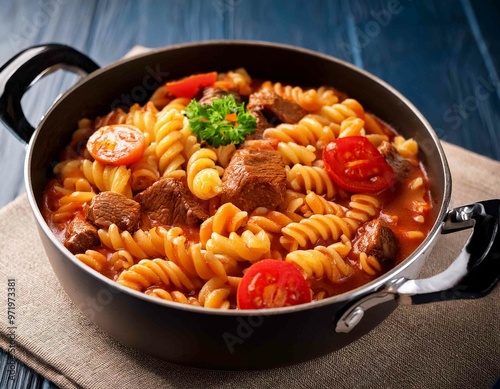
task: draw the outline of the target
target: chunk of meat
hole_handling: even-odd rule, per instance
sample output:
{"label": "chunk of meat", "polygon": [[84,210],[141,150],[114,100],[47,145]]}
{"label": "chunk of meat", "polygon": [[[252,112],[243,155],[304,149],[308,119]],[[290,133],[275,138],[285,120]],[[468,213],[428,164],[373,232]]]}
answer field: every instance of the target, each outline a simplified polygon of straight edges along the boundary
{"label": "chunk of meat", "polygon": [[251,109],[250,114],[256,118],[256,128],[254,134],[250,135],[245,138],[248,140],[252,140],[261,139],[263,138],[263,134],[266,129],[270,127],[272,127],[264,115],[260,110],[252,110]]}
{"label": "chunk of meat", "polygon": [[295,124],[307,114],[307,112],[294,102],[284,99],[275,93],[275,92],[268,89],[264,89],[250,95],[247,107],[248,110],[262,110],[266,113],[274,115],[282,122],[291,124]]}
{"label": "chunk of meat", "polygon": [[284,163],[280,155],[277,151],[270,149],[243,148],[236,151],[224,172],[222,179],[223,187],[223,192],[221,196],[222,203],[231,202],[239,208],[245,211],[250,212],[259,207],[264,207],[270,209],[274,209],[284,201],[286,192],[286,176]]}
{"label": "chunk of meat", "polygon": [[394,172],[396,179],[400,180],[408,176],[411,168],[410,162],[400,155],[395,147],[390,143],[386,141],[383,141],[378,148],[379,151],[384,157],[388,163],[392,168]]}
{"label": "chunk of meat", "polygon": [[234,98],[237,103],[241,103],[242,99],[238,92],[226,90],[219,88],[207,87],[203,89],[202,97],[198,102],[202,105],[208,105],[212,104],[212,99],[219,99],[231,94]]}
{"label": "chunk of meat", "polygon": [[381,261],[391,261],[395,259],[399,248],[399,243],[397,238],[386,222],[378,218],[366,224],[361,230],[360,234],[354,243],[353,248],[353,252],[358,254],[364,252],[368,255],[373,255]]}
{"label": "chunk of meat", "polygon": [[83,253],[87,250],[100,244],[97,230],[95,226],[79,215],[70,222],[66,230],[66,239],[64,243],[65,247],[74,254]]}
{"label": "chunk of meat", "polygon": [[140,218],[140,205],[135,201],[119,193],[108,191],[100,193],[94,197],[88,206],[85,214],[86,218],[94,223],[98,227],[103,228],[107,228],[112,224],[116,224],[120,230],[125,230],[132,232],[137,229]]}
{"label": "chunk of meat", "polygon": [[171,178],[165,178],[156,182],[133,198],[140,203],[141,211],[147,214],[150,219],[165,225],[183,225],[194,226],[199,224],[208,218],[208,214],[200,202],[198,202],[188,189],[185,181]]}

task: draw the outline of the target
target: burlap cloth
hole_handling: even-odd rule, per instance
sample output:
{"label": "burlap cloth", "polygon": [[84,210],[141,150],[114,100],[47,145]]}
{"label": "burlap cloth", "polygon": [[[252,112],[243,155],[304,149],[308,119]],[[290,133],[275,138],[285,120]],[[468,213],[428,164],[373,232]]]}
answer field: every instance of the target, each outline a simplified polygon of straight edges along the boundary
{"label": "burlap cloth", "polygon": [[[337,352],[308,362],[288,367],[262,371],[246,371],[232,372],[205,370],[185,367],[159,360],[123,347],[97,328],[72,303],[61,288],[48,262],[37,233],[35,221],[25,196],[21,196],[0,211],[0,345],[5,351],[8,347],[7,328],[7,283],[9,278],[16,278],[16,357],[62,388],[205,388],[261,387],[365,388],[490,388],[500,374],[500,286],[484,299],[444,302],[418,306],[401,306],[384,322],[365,337]],[[444,144],[454,178],[453,205],[466,204],[477,200],[500,197],[499,163],[451,145]],[[442,236],[425,267],[423,276],[433,274],[445,268],[462,247],[466,235],[462,233]]]}

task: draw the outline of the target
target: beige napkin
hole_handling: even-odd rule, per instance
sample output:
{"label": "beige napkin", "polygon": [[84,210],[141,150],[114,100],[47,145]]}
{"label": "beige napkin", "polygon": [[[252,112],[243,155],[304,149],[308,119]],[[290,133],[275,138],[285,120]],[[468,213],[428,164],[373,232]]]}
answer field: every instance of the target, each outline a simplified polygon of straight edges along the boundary
{"label": "beige napkin", "polygon": [[[38,236],[33,215],[24,195],[0,211],[0,345],[4,350],[8,350],[7,293],[8,279],[14,278],[16,286],[16,333],[15,356],[62,388],[204,388],[261,387],[369,388],[490,388],[500,374],[500,286],[483,299],[446,302],[417,306],[401,306],[384,322],[365,337],[337,352],[302,364],[272,370],[231,372],[196,369],[177,365],[153,358],[121,346],[93,325],[72,303],[61,288],[51,269]],[[470,203],[477,200],[500,197],[499,163],[445,143],[445,149],[452,171],[454,181],[453,200],[454,205]],[[424,269],[424,275],[433,274],[447,266],[463,245],[466,236],[463,232],[442,237]]]}

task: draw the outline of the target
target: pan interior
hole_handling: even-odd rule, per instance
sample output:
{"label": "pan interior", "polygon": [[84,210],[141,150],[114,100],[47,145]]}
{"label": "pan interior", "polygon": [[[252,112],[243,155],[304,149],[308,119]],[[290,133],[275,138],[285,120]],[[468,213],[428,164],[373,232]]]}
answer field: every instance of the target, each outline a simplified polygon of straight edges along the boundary
{"label": "pan interior", "polygon": [[[280,45],[252,42],[235,42],[226,41],[185,45],[156,51],[136,58],[121,61],[95,72],[70,89],[49,111],[40,125],[31,143],[28,166],[29,178],[34,197],[40,209],[43,191],[48,177],[58,160],[59,153],[70,140],[80,118],[106,114],[117,107],[125,108],[135,103],[144,104],[157,87],[168,80],[180,78],[187,75],[215,70],[220,72],[244,67],[252,77],[306,87],[333,86],[360,102],[366,110],[378,116],[406,138],[414,137],[420,147],[420,157],[426,168],[433,198],[432,216],[435,222],[442,216],[448,205],[450,188],[447,164],[436,137],[429,125],[417,110],[392,88],[351,65],[324,55]],[[436,222],[430,234],[435,235],[439,229]]]}

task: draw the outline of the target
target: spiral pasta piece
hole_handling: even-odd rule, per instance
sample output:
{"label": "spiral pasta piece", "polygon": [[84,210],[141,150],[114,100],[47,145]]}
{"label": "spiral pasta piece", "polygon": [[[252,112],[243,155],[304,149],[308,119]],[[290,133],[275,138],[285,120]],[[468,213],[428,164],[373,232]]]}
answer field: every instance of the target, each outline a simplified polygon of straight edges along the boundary
{"label": "spiral pasta piece", "polygon": [[168,111],[172,109],[173,109],[180,113],[185,110],[187,106],[190,102],[190,99],[181,97],[177,98],[175,98],[168,102],[165,107],[163,107],[162,111]]}
{"label": "spiral pasta piece", "polygon": [[271,211],[266,208],[260,207],[253,211],[247,223],[246,228],[254,233],[257,233],[263,230],[264,231],[269,234],[280,234],[282,229],[294,221],[291,218],[285,214],[277,211]]}
{"label": "spiral pasta piece", "polygon": [[316,193],[311,191],[305,196],[304,201],[308,208],[308,209],[304,214],[307,218],[313,214],[318,214],[322,215],[329,214],[333,214],[339,216],[344,216],[346,210],[342,206],[334,202],[326,200],[323,196],[321,196]]}
{"label": "spiral pasta piece", "polygon": [[216,153],[217,157],[217,160],[218,164],[224,168],[226,168],[230,162],[231,158],[236,150],[236,146],[232,143],[227,145],[221,146],[217,148],[210,148]]}
{"label": "spiral pasta piece", "polygon": [[216,278],[210,280],[204,285],[200,291],[199,296],[199,301],[202,306],[211,308],[224,309],[230,309],[230,304],[227,299],[231,292],[230,288],[226,286],[224,281]]}
{"label": "spiral pasta piece", "polygon": [[309,211],[304,201],[306,195],[304,193],[295,191],[287,188],[284,203],[280,206],[280,210],[286,215],[291,218],[294,222],[298,222],[304,218],[303,214]]}
{"label": "spiral pasta piece", "polygon": [[214,231],[215,232],[223,236],[227,236],[232,232],[236,231],[247,223],[248,219],[248,213],[241,210],[232,203],[225,203],[218,208],[215,214],[203,222],[200,227],[200,241],[204,247]]}
{"label": "spiral pasta piece", "polygon": [[292,166],[296,164],[300,164],[308,166],[311,166],[313,161],[316,159],[315,147],[310,145],[305,146],[299,145],[293,142],[278,142],[277,150],[280,154],[285,164]]}
{"label": "spiral pasta piece", "polygon": [[307,245],[314,244],[320,239],[337,241],[344,235],[351,239],[355,230],[345,221],[340,216],[329,214],[327,215],[313,215],[308,218],[304,219],[297,223],[291,223],[282,229],[283,236],[280,240],[283,246],[289,249],[289,251],[293,251],[299,247],[306,247]]}
{"label": "spiral pasta piece", "polygon": [[187,165],[187,180],[188,186],[191,192],[200,199],[207,200],[216,196],[222,191],[222,182],[219,175],[222,175],[223,169],[217,169],[215,163],[217,157],[214,151],[206,148],[204,148],[195,152],[190,158]]}
{"label": "spiral pasta piece", "polygon": [[356,117],[350,117],[343,120],[340,125],[340,132],[338,138],[353,136],[365,136],[366,134],[364,127],[364,121]]}
{"label": "spiral pasta piece", "polygon": [[184,235],[182,229],[178,227],[174,227],[165,234],[164,241],[165,252],[167,258],[178,265],[186,272],[188,276],[197,277],[206,280],[216,277],[226,281],[228,273],[233,273],[238,270],[238,266],[236,260],[223,255],[207,252],[201,248],[201,243],[188,243],[187,239]]}
{"label": "spiral pasta piece", "polygon": [[[375,134],[365,134],[366,138],[376,147],[379,147],[384,141],[388,142],[389,141],[389,137],[385,135]],[[365,129],[366,131],[366,126]]]}
{"label": "spiral pasta piece", "polygon": [[380,262],[375,256],[371,255],[367,255],[367,254],[363,252],[359,254],[359,263],[361,270],[362,270],[369,275],[373,276],[380,272],[382,268]]}
{"label": "spiral pasta piece", "polygon": [[263,258],[270,253],[270,249],[271,243],[269,237],[265,231],[261,231],[255,234],[249,230],[245,230],[240,236],[235,232],[231,232],[228,237],[223,236],[215,232],[211,234],[211,238],[206,242],[206,250],[215,254],[221,254],[239,261],[244,261],[255,262]]}
{"label": "spiral pasta piece", "polygon": [[152,142],[144,151],[140,159],[134,163],[130,165],[131,175],[131,189],[134,191],[142,191],[151,185],[159,179],[159,175],[158,164],[156,156],[156,143]]}
{"label": "spiral pasta piece", "polygon": [[300,164],[296,164],[291,168],[287,166],[286,167],[287,186],[295,191],[299,191],[305,194],[310,191],[314,191],[320,195],[324,195],[328,199],[334,198],[336,194],[336,189],[333,182],[324,169],[314,166],[305,166]]}
{"label": "spiral pasta piece", "polygon": [[131,234],[127,231],[120,231],[116,224],[111,224],[107,230],[103,229],[98,229],[98,235],[102,244],[107,247],[114,250],[125,250],[137,259],[152,258],[159,256],[164,256],[165,252],[163,240],[163,233],[161,232],[162,228],[154,228],[147,232],[140,229]]}
{"label": "spiral pasta piece", "polygon": [[272,90],[277,94],[285,99],[295,102],[304,109],[310,111],[315,111],[326,105],[332,105],[338,102],[338,98],[333,89],[323,86],[317,89],[309,89],[304,91],[301,87],[293,87],[289,85],[285,86],[278,82],[273,84],[269,81],[267,81],[262,84],[261,89],[267,88]]}
{"label": "spiral pasta piece", "polygon": [[253,91],[251,86],[252,80],[250,76],[244,68],[239,68],[232,71],[229,71],[226,73],[219,74],[218,79],[215,83],[214,86],[218,88],[233,90],[237,92],[241,95],[247,96]]}
{"label": "spiral pasta piece", "polygon": [[53,169],[53,173],[58,176],[63,183],[65,179],[70,178],[78,178],[83,177],[80,167],[81,165],[81,160],[77,159],[71,159],[62,161],[55,165]]}
{"label": "spiral pasta piece", "polygon": [[58,186],[59,193],[67,195],[75,191],[84,192],[92,192],[92,187],[89,181],[85,178],[81,169],[82,160],[78,159],[70,159],[58,163],[53,169],[53,173],[57,175],[62,183],[62,187]]}
{"label": "spiral pasta piece", "polygon": [[201,145],[198,141],[196,136],[192,133],[188,126],[181,130],[182,137],[183,151],[183,156],[187,162],[195,152],[201,149]]}
{"label": "spiral pasta piece", "polygon": [[117,282],[122,285],[138,291],[143,291],[151,286],[162,285],[168,286],[172,285],[178,289],[193,290],[198,288],[199,284],[198,280],[192,280],[184,273],[180,267],[173,262],[159,258],[153,259],[143,259],[128,269],[124,270],[118,277]]}
{"label": "spiral pasta piece", "polygon": [[141,108],[138,104],[134,104],[130,109],[128,116],[127,114],[126,124],[133,125],[144,134],[145,138],[145,145],[148,146],[152,142],[154,138],[156,119],[156,114],[158,111],[154,105],[149,101],[145,106]]}
{"label": "spiral pasta piece", "polygon": [[82,262],[96,271],[101,272],[106,264],[107,264],[107,260],[106,256],[99,252],[94,250],[86,250],[85,253],[76,254],[75,256]]}
{"label": "spiral pasta piece", "polygon": [[413,159],[417,159],[418,149],[418,144],[413,138],[407,139],[401,136],[396,136],[393,141],[397,151],[402,156],[406,158]]}
{"label": "spiral pasta piece", "polygon": [[329,121],[317,115],[306,115],[296,124],[289,124],[283,123],[274,128],[269,128],[264,131],[263,136],[264,139],[275,139],[281,142],[290,143],[290,142],[305,146],[312,145],[319,149],[320,149],[327,143],[335,139],[338,130],[331,127]]}
{"label": "spiral pasta piece", "polygon": [[379,200],[374,197],[369,195],[359,194],[355,194],[351,196],[349,204],[349,209],[345,212],[346,217],[344,219],[357,228],[362,224],[367,222],[373,219],[378,213],[380,209],[380,204]]}
{"label": "spiral pasta piece", "polygon": [[354,99],[347,99],[341,102],[343,103],[335,104],[328,106],[324,106],[319,109],[315,114],[331,122],[335,123],[339,125],[346,119],[352,117],[357,117],[363,120],[365,116],[364,109],[358,101]]}
{"label": "spiral pasta piece", "polygon": [[198,300],[203,307],[221,309],[230,309],[230,303],[227,299],[231,293],[235,291],[241,278],[235,277],[230,277],[227,282],[218,278],[211,279],[204,284],[199,293]]}
{"label": "spiral pasta piece", "polygon": [[164,177],[177,170],[181,170],[185,160],[182,152],[184,147],[182,141],[183,136],[180,131],[187,126],[187,119],[180,113],[173,109],[167,110],[168,106],[158,113],[158,119],[154,128],[156,147],[156,156],[158,160],[159,173]]}
{"label": "spiral pasta piece", "polygon": [[52,214],[52,221],[57,223],[71,219],[76,213],[81,211],[84,205],[90,201],[96,194],[93,192],[73,192],[60,198],[58,202],[59,206],[57,210]]}
{"label": "spiral pasta piece", "polygon": [[123,165],[119,166],[107,165],[97,161],[92,162],[88,159],[82,160],[81,168],[84,175],[87,180],[101,191],[113,191],[124,195],[129,198],[132,198],[132,190],[129,182],[131,175],[130,169]]}
{"label": "spiral pasta piece", "polygon": [[123,269],[127,269],[134,265],[135,263],[133,256],[127,251],[125,250],[118,250],[113,253],[110,257],[110,264],[112,265],[113,269],[117,271]]}
{"label": "spiral pasta piece", "polygon": [[339,246],[331,245],[327,247],[323,246],[319,246],[314,249],[308,250],[298,250],[288,253],[285,260],[296,265],[302,269],[307,279],[314,277],[318,279],[324,277],[334,283],[338,282],[345,277],[350,275],[354,270],[345,259],[346,255],[351,249],[350,245],[345,245],[346,249],[342,250],[338,249]]}
{"label": "spiral pasta piece", "polygon": [[158,298],[165,300],[179,303],[184,304],[196,306],[202,306],[196,298],[192,296],[188,296],[180,291],[175,291],[169,292],[164,289],[158,288],[153,289],[145,290],[145,294]]}
{"label": "spiral pasta piece", "polygon": [[69,194],[73,192],[90,192],[93,190],[91,185],[87,179],[80,177],[81,178],[73,177],[75,178],[71,177],[70,178],[66,178],[63,182],[63,187],[66,191],[65,194]]}

